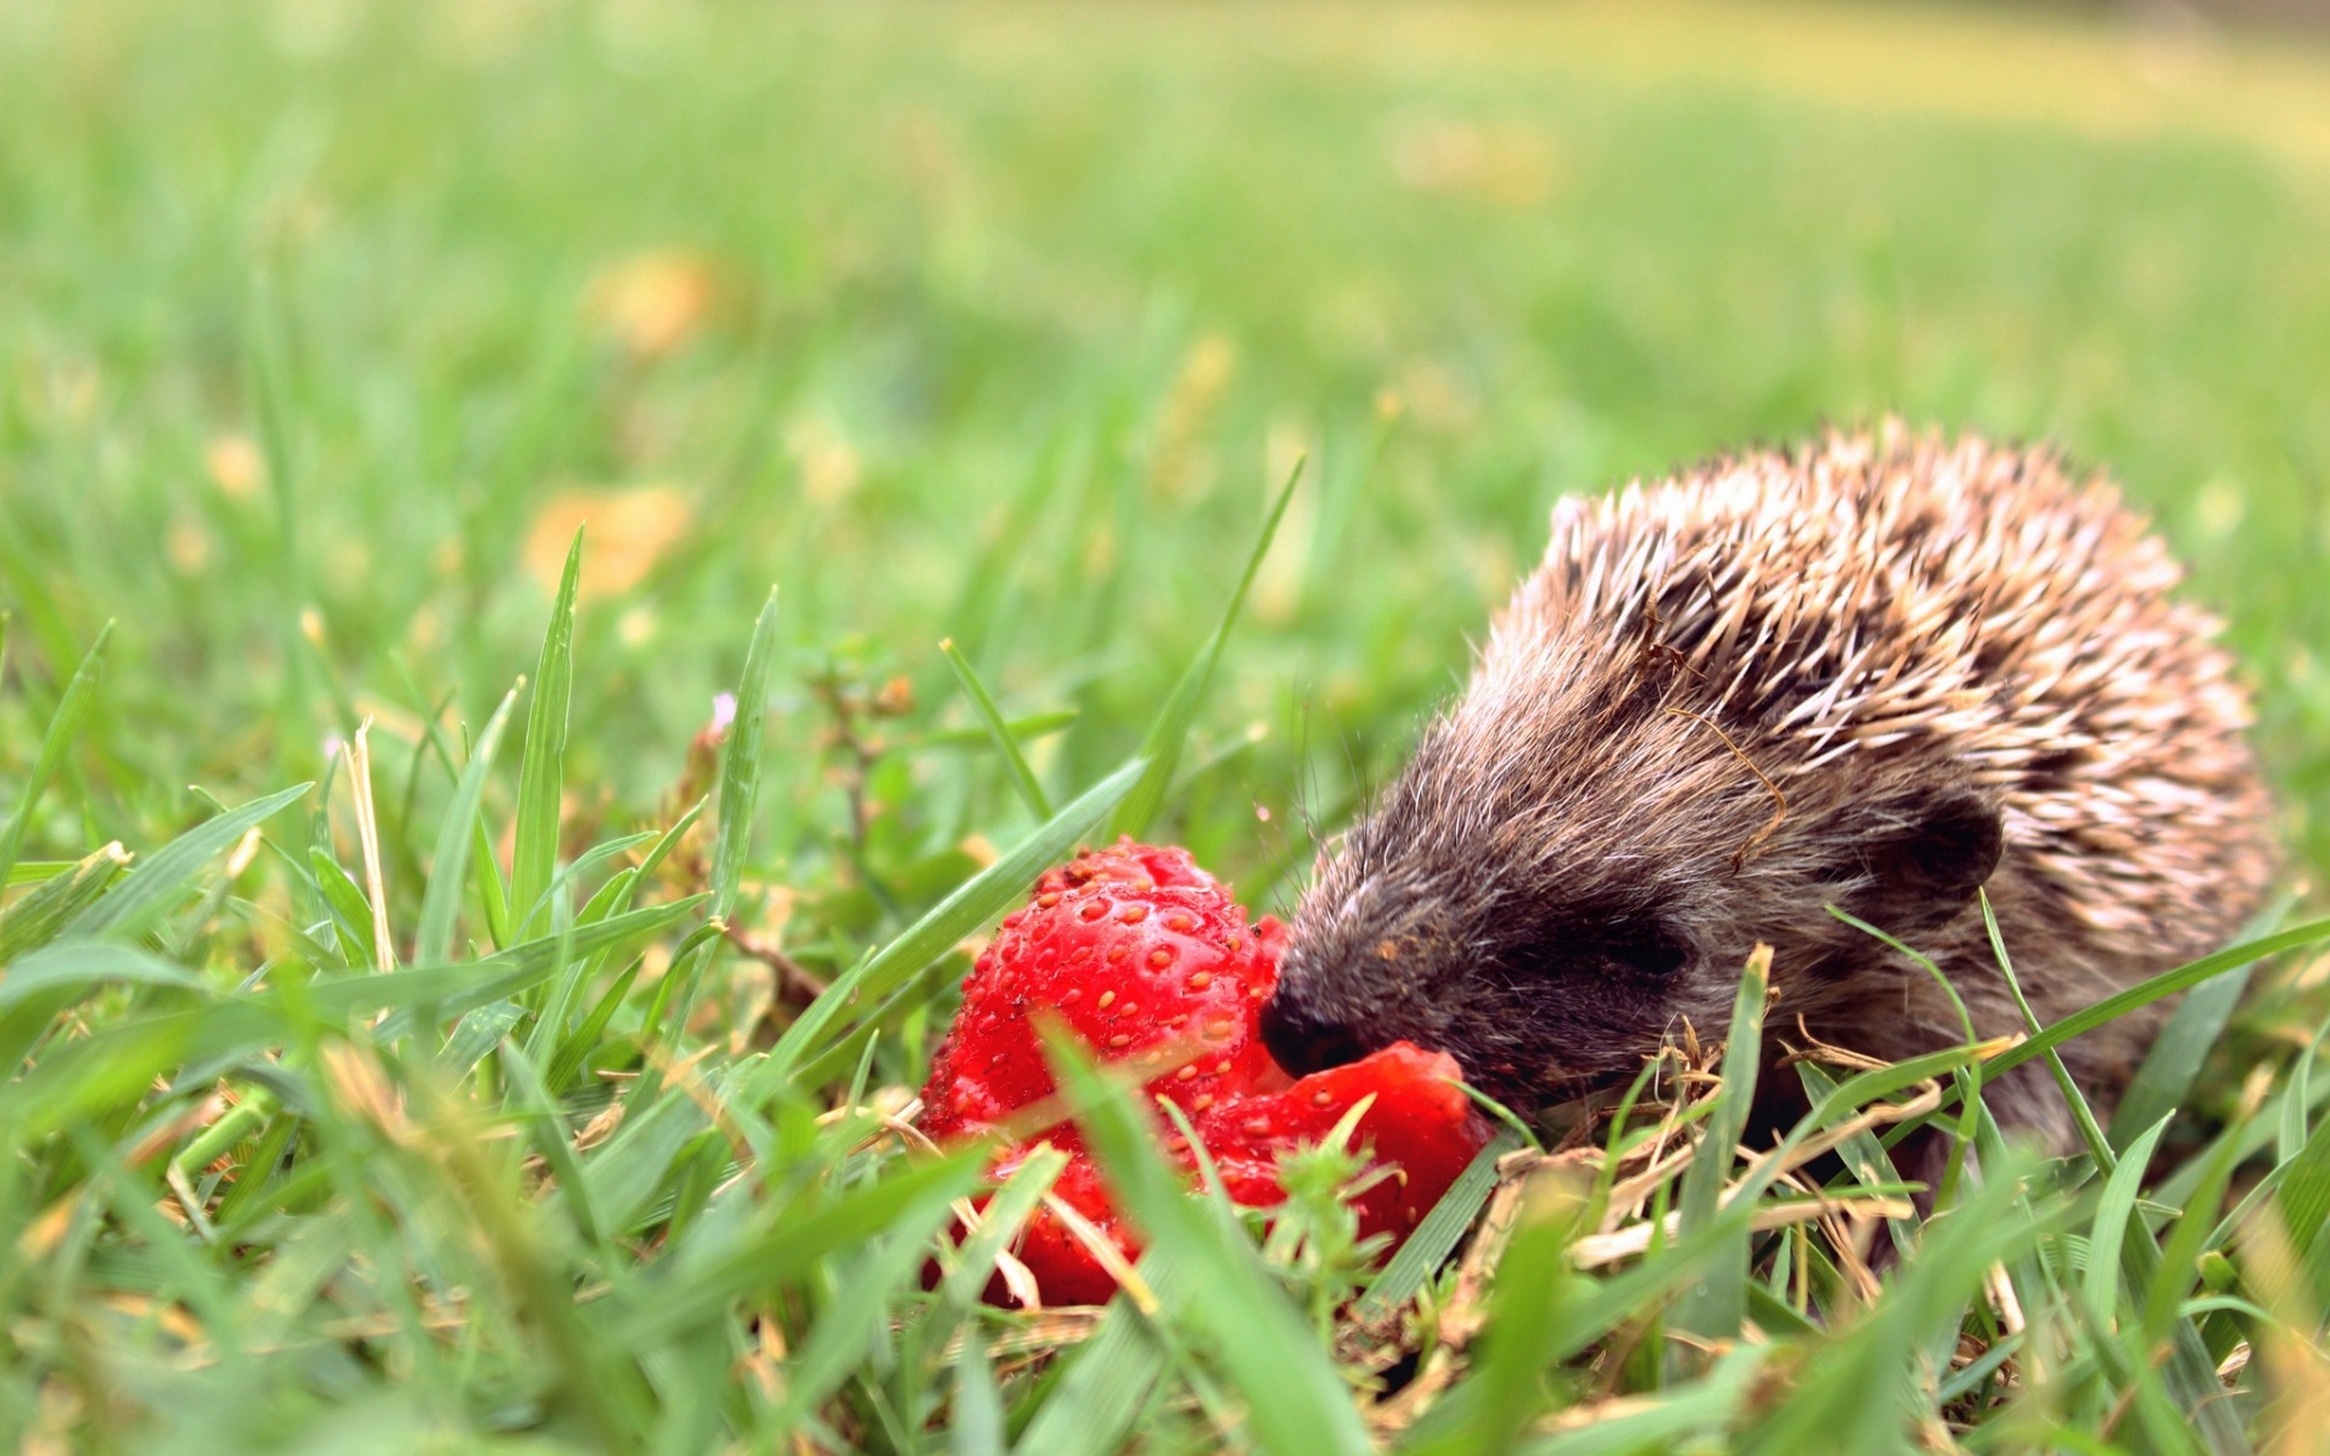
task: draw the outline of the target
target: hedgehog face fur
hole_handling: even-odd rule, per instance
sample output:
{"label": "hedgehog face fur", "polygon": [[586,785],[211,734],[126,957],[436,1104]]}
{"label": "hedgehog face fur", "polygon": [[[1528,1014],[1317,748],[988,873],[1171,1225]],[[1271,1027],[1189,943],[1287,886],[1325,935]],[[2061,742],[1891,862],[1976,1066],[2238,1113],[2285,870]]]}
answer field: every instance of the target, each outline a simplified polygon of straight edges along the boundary
{"label": "hedgehog face fur", "polygon": [[[1373,813],[1347,834],[1300,905],[1264,1034],[1290,1069],[1324,1066],[1402,1037],[1456,1053],[1483,1090],[1525,1109],[1628,1078],[1683,1022],[1720,1037],[1744,962],[1759,941],[1774,946],[1774,1025],[1882,1057],[1907,1056],[1961,1039],[1957,1014],[1926,973],[1826,912],[1832,904],[1904,940],[1944,969],[1986,1036],[2021,1026],[1974,903],[1986,888],[2037,1014],[2046,1021],[2222,944],[2258,904],[2273,867],[2266,802],[2241,736],[2248,714],[2203,614],[2169,597],[2178,570],[2107,485],[2074,483],[2048,455],[1908,437],[1892,426],[1877,437],[1833,437],[1797,455],[1750,455],[1599,501],[1562,502],[1544,562],[1499,619],[1467,693],[1433,728]],[[2150,1030],[2138,1020],[2072,1044],[2074,1067],[2109,1101]],[[2049,1089],[2029,1077],[2010,1086],[2005,1116],[2056,1134],[2065,1126]]]}

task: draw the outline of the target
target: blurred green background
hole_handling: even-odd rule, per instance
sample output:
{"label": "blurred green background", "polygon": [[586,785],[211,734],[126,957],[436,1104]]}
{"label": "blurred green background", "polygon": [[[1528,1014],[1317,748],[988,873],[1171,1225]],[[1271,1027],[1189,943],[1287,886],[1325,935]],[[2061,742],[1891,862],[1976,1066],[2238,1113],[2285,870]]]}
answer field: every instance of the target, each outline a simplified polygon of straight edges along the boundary
{"label": "blurred green background", "polygon": [[[1550,501],[1736,446],[1879,416],[2051,441],[2119,475],[2174,539],[2261,690],[2262,737],[2307,866],[2330,866],[2330,490],[2330,58],[2312,42],[2155,20],[1878,6],[1193,5],[105,3],[0,5],[0,555],[19,691],[0,700],[0,779],[23,773],[60,679],[108,619],[118,620],[104,713],[27,852],[74,854],[116,835],[141,846],[201,813],[190,783],[232,800],[318,771],[325,739],[372,715],[383,744],[481,719],[533,657],[566,534],[591,521],[570,777],[577,834],[668,814],[690,742],[735,674],[761,594],[780,582],[787,642],[765,790],[768,879],[814,889],[1026,825],[986,747],[945,737],[972,722],[934,645],[954,636],[1017,714],[1079,710],[1037,759],[1058,790],[1119,761],[1214,622],[1275,482],[1306,452],[1310,469],[1218,684],[1171,830],[1254,892],[1277,887],[1399,754],[1539,545]],[[445,784],[384,747],[409,823],[429,825]]]}

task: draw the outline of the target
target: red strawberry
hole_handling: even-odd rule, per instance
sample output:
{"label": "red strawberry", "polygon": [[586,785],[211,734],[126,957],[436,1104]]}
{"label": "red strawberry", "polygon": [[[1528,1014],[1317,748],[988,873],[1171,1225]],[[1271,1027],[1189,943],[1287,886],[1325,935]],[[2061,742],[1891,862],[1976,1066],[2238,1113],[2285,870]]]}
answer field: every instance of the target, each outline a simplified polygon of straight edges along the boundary
{"label": "red strawberry", "polygon": [[[1015,1116],[1041,1122],[1058,1110],[1040,1107],[1056,1090],[1030,1015],[1055,1015],[1102,1061],[1155,1065],[1144,1090],[1187,1115],[1236,1203],[1264,1209],[1280,1202],[1279,1154],[1321,1141],[1352,1106],[1373,1094],[1353,1139],[1394,1172],[1357,1199],[1362,1233],[1404,1237],[1486,1142],[1487,1129],[1455,1082],[1461,1071],[1452,1058],[1399,1043],[1354,1063],[1293,1081],[1269,1058],[1258,1033],[1257,1014],[1274,985],[1284,928],[1268,917],[1249,928],[1242,907],[1184,851],[1121,840],[1109,850],[1084,853],[1038,880],[1029,907],[1008,917],[966,982],[963,1008],[936,1056],[923,1097],[922,1128],[941,1139],[1011,1130]],[[1049,1303],[1099,1303],[1116,1285],[1069,1224],[1046,1208],[1030,1221],[1016,1250]],[[1053,1124],[1040,1136],[1071,1159],[1052,1190],[1130,1258],[1138,1238],[1117,1214],[1076,1128]],[[1186,1171],[1195,1168],[1193,1151],[1175,1134],[1167,1147]],[[997,1170],[1006,1176],[1025,1153],[1007,1146]]]}
{"label": "red strawberry", "polygon": [[[1013,1251],[1034,1276],[1044,1301],[1049,1305],[1103,1304],[1117,1291],[1117,1283],[1066,1220],[1043,1207],[1026,1223]],[[1052,1195],[1072,1207],[1130,1259],[1137,1256],[1137,1240],[1115,1209],[1098,1168],[1074,1127],[1054,1128],[1037,1146],[1048,1144],[1068,1154],[1068,1161],[1050,1188]],[[994,1168],[998,1182],[1016,1171],[1030,1147],[1008,1155]],[[985,1294],[990,1303],[1005,1304],[1011,1302],[1002,1278],[992,1278]]]}
{"label": "red strawberry", "polygon": [[1035,886],[1034,896],[1082,887],[1096,881],[1121,882],[1143,891],[1162,886],[1219,892],[1227,900],[1226,887],[1197,865],[1188,851],[1179,847],[1159,847],[1140,844],[1125,836],[1107,850],[1083,850],[1069,864],[1046,871]]}
{"label": "red strawberry", "polygon": [[1244,911],[1180,850],[1153,850],[1124,839],[1113,850],[1086,854],[1041,879],[1027,908],[1007,917],[964,985],[964,1001],[923,1092],[922,1128],[934,1136],[992,1131],[1056,1091],[1032,1017],[1051,1014],[1107,1062],[1155,1060],[1160,1068],[1148,1091],[1175,1094],[1186,1110],[1203,1111],[1229,1090],[1245,1091],[1277,1073],[1259,1038],[1254,1011],[1275,984],[1275,948],[1285,932],[1274,919],[1249,928]]}
{"label": "red strawberry", "polygon": [[1362,1236],[1388,1232],[1396,1242],[1408,1233],[1462,1172],[1486,1141],[1486,1130],[1460,1087],[1461,1069],[1453,1057],[1399,1041],[1355,1062],[1310,1074],[1284,1089],[1220,1103],[1195,1125],[1235,1203],[1264,1208],[1282,1199],[1276,1169],[1279,1153],[1323,1142],[1348,1111],[1370,1093],[1375,1100],[1357,1124],[1350,1145],[1373,1148],[1373,1161],[1394,1167],[1393,1176],[1364,1191],[1356,1201]]}

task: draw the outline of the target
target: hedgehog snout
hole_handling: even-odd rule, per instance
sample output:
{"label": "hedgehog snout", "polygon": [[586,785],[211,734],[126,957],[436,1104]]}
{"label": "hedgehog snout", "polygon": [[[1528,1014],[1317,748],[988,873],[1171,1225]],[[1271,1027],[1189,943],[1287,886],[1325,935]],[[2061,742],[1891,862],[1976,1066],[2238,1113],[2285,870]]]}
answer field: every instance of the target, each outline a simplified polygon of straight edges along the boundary
{"label": "hedgehog snout", "polygon": [[1300,1076],[1357,1060],[1371,1050],[1349,1027],[1318,1016],[1281,994],[1264,1005],[1258,1026],[1265,1045],[1276,1062],[1291,1075]]}
{"label": "hedgehog snout", "polygon": [[1416,865],[1349,852],[1328,864],[1295,916],[1274,995],[1262,1010],[1260,1029],[1265,1045],[1282,1067],[1297,1075],[1351,1062],[1402,1039],[1434,1049],[1454,984],[1462,962],[1448,954],[1449,895]]}
{"label": "hedgehog snout", "polygon": [[1399,1039],[1430,1042],[1423,1025],[1433,1018],[1407,994],[1410,989],[1387,981],[1373,958],[1350,956],[1337,941],[1306,938],[1298,925],[1294,944],[1282,963],[1275,993],[1262,1009],[1258,1026],[1266,1047],[1284,1069],[1297,1076],[1354,1061]]}

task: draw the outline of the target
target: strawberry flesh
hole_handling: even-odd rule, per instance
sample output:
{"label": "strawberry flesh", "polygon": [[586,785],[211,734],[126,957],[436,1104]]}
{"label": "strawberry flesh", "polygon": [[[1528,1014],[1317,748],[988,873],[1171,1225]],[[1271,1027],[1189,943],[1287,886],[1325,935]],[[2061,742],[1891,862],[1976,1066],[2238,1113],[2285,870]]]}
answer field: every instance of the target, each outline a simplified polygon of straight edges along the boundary
{"label": "strawberry flesh", "polygon": [[[1140,1238],[1117,1212],[1076,1128],[1059,1124],[1054,1082],[1035,1023],[1046,1016],[1070,1030],[1099,1061],[1136,1067],[1149,1095],[1186,1115],[1236,1203],[1266,1209],[1284,1200],[1276,1171],[1281,1154],[1322,1141],[1353,1106],[1372,1095],[1352,1140],[1392,1171],[1355,1199],[1362,1235],[1405,1236],[1487,1141],[1487,1128],[1456,1084],[1462,1072],[1453,1058],[1399,1042],[1358,1061],[1293,1080],[1271,1060],[1258,1032],[1258,1012],[1273,988],[1285,931],[1273,918],[1248,925],[1245,910],[1185,852],[1122,840],[1108,850],[1088,851],[1039,879],[1027,907],[1007,917],[965,983],[962,1009],[936,1056],[923,1094],[922,1129],[936,1139],[999,1136],[998,1178],[1015,1170],[1031,1147],[1050,1144],[1070,1157],[1052,1192],[1129,1258],[1137,1256]],[[1015,1248],[1048,1304],[1101,1303],[1117,1285],[1069,1222],[1047,1207],[1030,1219]],[[1166,1147],[1189,1177],[1196,1159],[1185,1138],[1171,1135]],[[989,1297],[1004,1298],[999,1278]]]}
{"label": "strawberry flesh", "polygon": [[1462,1071],[1454,1058],[1400,1041],[1353,1062],[1308,1075],[1285,1088],[1218,1105],[1195,1125],[1233,1200],[1246,1207],[1268,1207],[1282,1200],[1276,1165],[1281,1152],[1322,1143],[1351,1108],[1370,1095],[1375,1099],[1356,1125],[1351,1146],[1372,1148],[1373,1162],[1390,1166],[1394,1174],[1361,1192],[1355,1202],[1362,1236],[1385,1233],[1401,1240],[1465,1169],[1486,1140],[1486,1128],[1459,1086]]}

